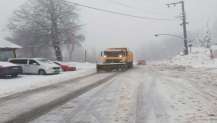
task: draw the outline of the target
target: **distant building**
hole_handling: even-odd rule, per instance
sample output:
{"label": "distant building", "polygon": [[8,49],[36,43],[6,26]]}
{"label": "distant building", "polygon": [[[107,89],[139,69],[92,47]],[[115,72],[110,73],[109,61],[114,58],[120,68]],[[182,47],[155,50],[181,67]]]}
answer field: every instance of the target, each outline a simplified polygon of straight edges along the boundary
{"label": "distant building", "polygon": [[0,38],[0,61],[6,61],[10,58],[15,58],[16,56],[16,50],[22,48],[21,46],[15,44],[8,41],[2,40]]}

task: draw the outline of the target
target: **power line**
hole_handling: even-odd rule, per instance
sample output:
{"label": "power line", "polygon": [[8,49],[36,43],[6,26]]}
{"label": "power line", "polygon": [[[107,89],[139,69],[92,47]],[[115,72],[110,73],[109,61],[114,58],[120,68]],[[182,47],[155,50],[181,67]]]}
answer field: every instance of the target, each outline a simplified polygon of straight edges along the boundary
{"label": "power line", "polygon": [[[134,10],[141,11],[145,11],[145,10],[139,7],[132,6],[128,4],[123,3],[115,0],[106,0],[109,1],[114,4],[127,8]],[[148,12],[155,13],[156,13],[156,12],[148,10]],[[158,14],[160,13],[158,12],[157,12]]]}
{"label": "power line", "polygon": [[119,2],[115,0],[108,0],[111,2],[124,7],[132,9],[135,9],[135,7],[133,7],[127,4],[125,4],[121,2]]}
{"label": "power line", "polygon": [[75,2],[63,0],[66,2],[68,2],[74,4],[74,5],[90,9],[102,12],[113,14],[124,16],[135,18],[146,20],[150,20],[165,21],[174,21],[175,19],[162,18],[158,18],[143,16],[139,16],[126,13],[111,11],[113,10],[108,10],[100,8],[90,6],[82,4]]}

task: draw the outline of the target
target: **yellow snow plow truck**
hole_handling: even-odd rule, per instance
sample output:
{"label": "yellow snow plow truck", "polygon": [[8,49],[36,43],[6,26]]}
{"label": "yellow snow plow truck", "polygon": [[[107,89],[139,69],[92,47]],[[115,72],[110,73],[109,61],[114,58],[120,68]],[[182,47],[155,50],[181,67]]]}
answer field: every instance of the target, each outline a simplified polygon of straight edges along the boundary
{"label": "yellow snow plow truck", "polygon": [[106,49],[107,50],[101,52],[101,56],[98,58],[98,62],[96,68],[97,66],[97,72],[104,71],[114,71],[112,70],[120,71],[124,71],[128,69],[133,67],[133,53],[127,48],[110,48]]}

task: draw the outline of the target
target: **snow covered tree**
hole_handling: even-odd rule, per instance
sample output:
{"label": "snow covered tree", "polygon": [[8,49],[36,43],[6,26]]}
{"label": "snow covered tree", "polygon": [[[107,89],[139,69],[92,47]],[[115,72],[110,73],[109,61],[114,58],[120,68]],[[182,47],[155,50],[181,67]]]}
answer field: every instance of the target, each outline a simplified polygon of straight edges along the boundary
{"label": "snow covered tree", "polygon": [[217,46],[217,19],[214,24],[212,29],[213,31],[213,36],[214,42]]}
{"label": "snow covered tree", "polygon": [[61,48],[68,48],[70,54],[73,50],[75,45],[79,45],[84,39],[83,35],[77,34],[80,27],[77,23],[78,19],[78,16],[75,11],[75,7],[69,3],[63,0],[28,0],[20,9],[16,11],[10,22],[8,26],[12,33],[8,39],[12,40],[21,45],[25,48],[29,49],[29,53],[34,51],[32,58],[33,57],[40,52],[36,50],[39,50],[44,47],[44,52],[49,51],[51,46],[55,56],[57,60],[61,61],[63,60],[63,56]]}
{"label": "snow covered tree", "polygon": [[198,46],[208,48],[210,48],[211,44],[212,46],[214,42],[212,42],[212,39],[210,31],[208,30],[205,32],[204,32],[200,30],[192,32],[189,32],[189,38],[190,40],[193,45],[194,46]]}

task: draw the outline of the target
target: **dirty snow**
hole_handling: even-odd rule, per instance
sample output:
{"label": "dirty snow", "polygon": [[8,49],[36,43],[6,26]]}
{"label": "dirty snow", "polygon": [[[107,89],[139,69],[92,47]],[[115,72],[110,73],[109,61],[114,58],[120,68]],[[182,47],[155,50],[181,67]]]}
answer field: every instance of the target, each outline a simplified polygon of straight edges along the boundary
{"label": "dirty snow", "polygon": [[[132,71],[122,74],[124,75],[119,75],[106,83],[76,98],[44,115],[33,121],[32,123],[132,123],[131,121],[135,120],[135,113],[131,112],[135,112],[136,102],[137,89],[140,82],[135,80],[142,77],[142,74],[137,74],[137,72]],[[129,74],[129,78],[124,77]]]}

